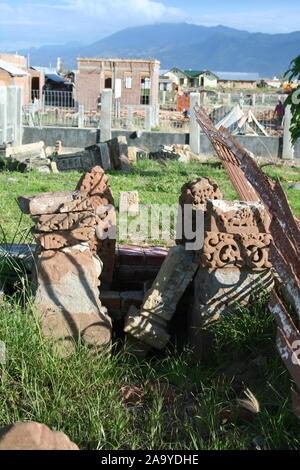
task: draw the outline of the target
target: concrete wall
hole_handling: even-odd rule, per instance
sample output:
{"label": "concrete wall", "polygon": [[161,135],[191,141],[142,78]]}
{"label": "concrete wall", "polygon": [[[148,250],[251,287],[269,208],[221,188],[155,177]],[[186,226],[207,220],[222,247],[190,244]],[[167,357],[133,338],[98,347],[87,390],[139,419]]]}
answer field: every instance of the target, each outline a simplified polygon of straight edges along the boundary
{"label": "concrete wall", "polygon": [[[46,127],[42,128],[32,127],[24,127],[23,132],[23,143],[26,144],[43,140],[47,146],[54,146],[56,140],[61,140],[64,147],[81,148],[94,144],[100,141],[100,131],[97,129],[85,129],[54,127]],[[141,132],[139,138],[135,132],[124,130],[112,130],[112,137],[116,137],[121,135],[125,135],[129,145],[138,146],[142,145],[152,150],[156,150],[161,145],[184,144],[189,144],[189,134],[179,133],[151,132]],[[247,149],[256,155],[268,158],[281,158],[282,152],[282,137],[277,137],[236,136],[237,140]],[[201,135],[200,142],[200,154],[206,156],[214,156],[214,151],[208,139],[205,135]],[[295,146],[295,158],[300,159],[300,139]]]}

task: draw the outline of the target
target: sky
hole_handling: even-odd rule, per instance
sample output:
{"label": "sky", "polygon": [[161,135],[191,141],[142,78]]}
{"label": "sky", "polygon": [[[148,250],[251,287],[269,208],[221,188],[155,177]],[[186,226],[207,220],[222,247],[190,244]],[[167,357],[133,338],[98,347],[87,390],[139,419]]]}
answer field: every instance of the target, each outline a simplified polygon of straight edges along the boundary
{"label": "sky", "polygon": [[47,44],[63,44],[76,41],[85,44],[89,44],[127,27],[162,22],[184,22],[210,26],[221,24],[227,26],[252,32],[285,33],[300,30],[300,0],[215,0],[211,1],[205,0],[0,0],[0,51],[15,51],[33,46],[37,47]]}

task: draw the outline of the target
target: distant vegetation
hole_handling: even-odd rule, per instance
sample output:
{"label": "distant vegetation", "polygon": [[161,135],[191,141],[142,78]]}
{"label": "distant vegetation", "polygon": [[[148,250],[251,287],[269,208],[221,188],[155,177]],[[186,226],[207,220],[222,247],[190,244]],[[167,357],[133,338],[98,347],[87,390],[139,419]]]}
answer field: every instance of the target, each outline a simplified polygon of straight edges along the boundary
{"label": "distant vegetation", "polygon": [[[291,104],[292,119],[290,128],[294,144],[299,137],[300,139],[300,87],[298,86],[290,95],[286,101],[284,105]],[[290,67],[287,73],[290,82],[294,79],[300,80],[300,55],[299,55],[291,62]]]}

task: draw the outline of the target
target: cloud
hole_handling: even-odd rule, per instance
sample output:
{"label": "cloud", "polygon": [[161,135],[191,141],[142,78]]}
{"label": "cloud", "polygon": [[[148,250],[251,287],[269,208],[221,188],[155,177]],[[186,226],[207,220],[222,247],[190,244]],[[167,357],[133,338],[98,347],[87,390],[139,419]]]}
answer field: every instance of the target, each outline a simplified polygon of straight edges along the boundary
{"label": "cloud", "polygon": [[158,22],[186,22],[210,26],[220,24],[250,31],[277,32],[287,32],[298,29],[299,9],[293,8],[283,11],[262,11],[267,9],[263,6],[255,12],[238,12],[226,13],[217,10],[214,14],[201,14],[201,5],[187,1],[182,3],[182,7],[178,8],[165,5],[166,0],[23,0],[0,0],[0,50],[6,49],[27,48],[29,44],[33,46],[39,46],[45,44],[62,44],[68,41],[80,41],[86,44],[99,40],[111,34],[127,27],[136,26]]}
{"label": "cloud", "polygon": [[97,16],[100,20],[108,19],[113,27],[113,23],[123,23],[124,27],[130,24],[143,24],[160,21],[182,21],[182,17],[187,17],[188,15],[182,8],[168,7],[161,2],[150,0],[65,0],[71,9],[79,11],[83,14],[88,15],[92,17]]}

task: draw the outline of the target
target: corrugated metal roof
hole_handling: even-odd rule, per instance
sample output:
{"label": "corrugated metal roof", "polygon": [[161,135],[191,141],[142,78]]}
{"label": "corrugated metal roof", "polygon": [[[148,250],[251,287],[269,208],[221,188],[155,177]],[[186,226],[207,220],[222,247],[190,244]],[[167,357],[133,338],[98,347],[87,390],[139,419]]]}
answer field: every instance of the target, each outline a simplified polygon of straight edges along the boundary
{"label": "corrugated metal roof", "polygon": [[199,76],[199,75],[204,73],[204,71],[200,70],[184,70],[184,73],[188,75],[193,78]]}
{"label": "corrugated metal roof", "polygon": [[215,71],[217,72],[213,72],[219,79],[224,80],[230,80],[249,81],[255,81],[260,80],[260,77],[258,73],[237,72],[221,72]]}
{"label": "corrugated metal roof", "polygon": [[0,68],[6,71],[12,76],[29,76],[29,74],[28,73],[12,64],[1,59],[0,60]]}
{"label": "corrugated metal roof", "polygon": [[45,75],[47,79],[49,79],[55,82],[56,82],[60,83],[65,81],[64,78],[56,74],[50,74],[46,73]]}

